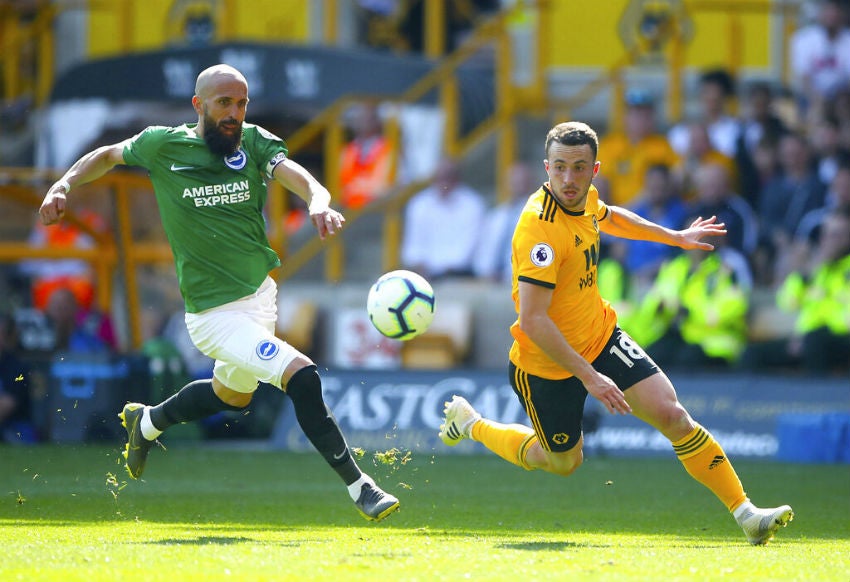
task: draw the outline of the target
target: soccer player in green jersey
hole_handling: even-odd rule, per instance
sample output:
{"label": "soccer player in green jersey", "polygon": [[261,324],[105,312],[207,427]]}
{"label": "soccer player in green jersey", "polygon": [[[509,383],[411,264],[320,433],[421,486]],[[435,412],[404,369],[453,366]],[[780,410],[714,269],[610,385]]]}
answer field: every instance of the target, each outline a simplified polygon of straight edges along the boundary
{"label": "soccer player in green jersey", "polygon": [[199,121],[174,127],[151,126],[129,140],[98,148],[80,158],[48,191],[39,211],[44,225],[56,224],[63,216],[71,188],[93,181],[117,165],[142,166],[149,172],[166,234],[173,252],[181,292],[185,303],[187,328],[198,349],[215,360],[212,379],[194,381],[157,406],[128,403],[119,415],[129,435],[124,456],[130,477],[140,479],[149,451],[161,433],[174,424],[197,420],[222,411],[243,409],[249,404],[260,380],[278,386],[290,396],[299,424],[310,441],[343,480],[358,510],[369,520],[381,520],[399,507],[399,499],[383,491],[358,467],[333,416],[323,401],[321,379],[312,360],[275,336],[277,287],[268,274],[281,263],[268,241],[262,212],[267,194],[266,181],[273,178],[308,202],[310,218],[321,238],[338,233],[346,219],[330,206],[330,193],[303,167],[289,159],[285,142],[262,128],[244,122],[248,101],[248,82],[238,70],[226,65],[216,65],[199,73],[192,102]]}

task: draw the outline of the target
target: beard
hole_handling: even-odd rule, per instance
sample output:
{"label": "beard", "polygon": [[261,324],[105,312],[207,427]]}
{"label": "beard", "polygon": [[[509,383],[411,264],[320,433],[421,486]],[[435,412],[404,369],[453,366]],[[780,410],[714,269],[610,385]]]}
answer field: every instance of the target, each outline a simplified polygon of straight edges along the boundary
{"label": "beard", "polygon": [[237,130],[230,134],[222,130],[220,125],[205,113],[204,118],[204,133],[203,138],[208,147],[213,154],[225,156],[232,154],[238,150],[241,140],[242,128],[242,124],[232,119],[221,121],[237,124]]}

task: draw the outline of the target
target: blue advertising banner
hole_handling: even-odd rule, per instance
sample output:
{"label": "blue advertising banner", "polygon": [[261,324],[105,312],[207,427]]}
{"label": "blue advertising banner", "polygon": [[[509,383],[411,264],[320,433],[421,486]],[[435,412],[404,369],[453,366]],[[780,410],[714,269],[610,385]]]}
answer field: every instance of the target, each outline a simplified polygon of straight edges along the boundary
{"label": "blue advertising banner", "polygon": [[[444,371],[326,371],[322,373],[325,398],[352,446],[369,451],[384,451],[393,448],[423,453],[482,453],[486,451],[480,443],[464,442],[455,447],[444,446],[437,435],[442,418],[443,403],[454,394],[463,395],[483,416],[505,423],[530,424],[507,379],[507,373],[462,370]],[[850,383],[846,378],[817,380],[800,378],[736,375],[670,375],[681,401],[694,418],[713,433],[728,454],[734,457],[775,458],[779,447],[777,424],[779,417],[814,415],[839,412],[850,413]],[[611,416],[590,396],[586,407],[599,421],[595,431],[584,434],[588,451],[622,456],[673,455],[669,440],[633,416]],[[288,400],[270,437],[272,446],[298,451],[312,450],[300,429]]]}

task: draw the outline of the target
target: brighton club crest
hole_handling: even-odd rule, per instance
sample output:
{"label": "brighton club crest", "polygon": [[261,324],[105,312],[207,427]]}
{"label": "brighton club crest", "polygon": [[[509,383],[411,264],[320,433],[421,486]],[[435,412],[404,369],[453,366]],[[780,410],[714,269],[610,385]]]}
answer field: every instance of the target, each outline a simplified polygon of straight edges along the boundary
{"label": "brighton club crest", "polygon": [[241,148],[235,152],[224,157],[224,161],[227,166],[231,169],[236,170],[241,170],[246,166],[247,162],[247,156]]}

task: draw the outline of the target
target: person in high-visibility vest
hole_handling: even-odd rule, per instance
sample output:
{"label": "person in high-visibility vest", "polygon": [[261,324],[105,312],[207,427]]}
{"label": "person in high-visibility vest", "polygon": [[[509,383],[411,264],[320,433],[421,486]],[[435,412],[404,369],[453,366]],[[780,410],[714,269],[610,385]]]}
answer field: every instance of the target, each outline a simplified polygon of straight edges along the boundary
{"label": "person in high-visibility vest", "polygon": [[[670,331],[681,308],[679,292],[690,269],[690,261],[686,255],[681,254],[662,263],[652,284],[641,297],[631,297],[630,309],[618,313],[621,326],[629,332],[636,341],[645,346],[654,355],[660,348],[656,345],[662,338],[669,337]],[[677,349],[681,343],[676,333],[674,343]],[[661,360],[670,359],[662,357]]]}
{"label": "person in high-visibility vest", "polygon": [[371,104],[361,104],[355,111],[353,122],[354,138],[344,146],[340,163],[341,204],[350,209],[360,208],[378,198],[385,196],[394,180],[393,161],[394,154],[389,141],[383,134],[381,121],[376,107]]}
{"label": "person in high-visibility vest", "polygon": [[751,345],[744,358],[745,365],[750,368],[801,366],[807,373],[822,374],[837,370],[850,370],[850,208],[832,211],[823,224],[813,259],[806,272],[796,271],[788,275],[778,290],[776,298],[779,308],[797,315],[792,336]]}
{"label": "person in high-visibility vest", "polygon": [[[688,345],[698,347],[700,352],[694,351],[694,363],[733,363],[738,359],[747,345],[746,318],[749,305],[749,290],[731,266],[731,261],[724,261],[719,253],[704,257],[693,269],[682,290],[682,304],[686,311],[679,326],[682,337]],[[725,250],[729,253],[739,254],[731,249]]]}
{"label": "person in high-visibility vest", "polygon": [[[69,258],[65,259],[32,259],[21,262],[20,271],[31,279],[32,303],[35,309],[45,310],[54,292],[65,287],[71,290],[78,304],[84,309],[89,309],[94,301],[96,292],[94,274],[90,265],[84,260]],[[77,225],[69,222],[48,226],[43,225],[40,220],[35,223],[28,242],[33,248],[69,248],[88,249],[95,246],[95,241]],[[77,216],[94,231],[105,232],[107,228],[107,223],[100,214],[91,208],[83,207],[76,212]]]}
{"label": "person in high-visibility vest", "polygon": [[663,364],[671,366],[701,366],[736,362],[746,347],[746,316],[748,311],[751,277],[745,258],[732,248],[724,247],[709,255],[696,251],[681,254],[663,264],[651,288],[621,323],[634,337],[648,346],[649,353]]}

